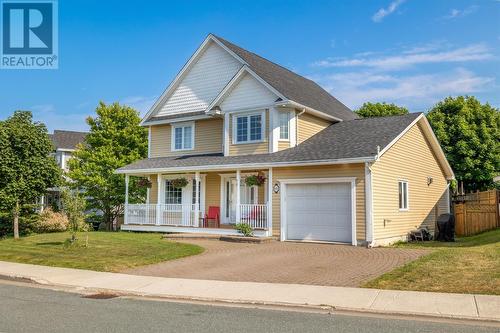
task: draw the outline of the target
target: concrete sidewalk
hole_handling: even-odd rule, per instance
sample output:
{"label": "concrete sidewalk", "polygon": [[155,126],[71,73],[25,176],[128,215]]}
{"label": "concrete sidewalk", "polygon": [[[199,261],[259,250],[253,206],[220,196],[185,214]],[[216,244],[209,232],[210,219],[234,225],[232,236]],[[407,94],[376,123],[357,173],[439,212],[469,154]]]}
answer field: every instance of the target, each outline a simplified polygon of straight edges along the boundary
{"label": "concrete sidewalk", "polygon": [[500,321],[500,296],[473,295],[383,290],[340,287],[246,282],[234,282],[167,278],[110,273],[5,262],[0,261],[0,276],[18,279],[28,279],[41,284],[79,288],[91,291],[166,298],[253,304],[267,304],[293,306],[333,307],[338,310],[344,310],[396,314],[415,315],[496,321]]}

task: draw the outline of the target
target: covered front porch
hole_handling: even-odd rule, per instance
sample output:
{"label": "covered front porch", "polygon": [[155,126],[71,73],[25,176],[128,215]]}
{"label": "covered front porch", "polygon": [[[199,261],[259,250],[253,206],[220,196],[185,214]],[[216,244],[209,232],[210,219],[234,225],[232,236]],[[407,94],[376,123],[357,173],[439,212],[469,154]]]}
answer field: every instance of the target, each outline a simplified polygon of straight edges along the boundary
{"label": "covered front porch", "polygon": [[[260,170],[235,170],[181,172],[173,173],[155,173],[125,174],[126,192],[123,230],[142,231],[203,233],[230,235],[239,235],[238,231],[233,227],[237,224],[245,223],[251,226],[255,236],[272,236],[271,204],[269,200],[272,196],[272,169]],[[149,182],[147,192],[146,201],[142,203],[130,203],[128,194],[131,177],[147,178]],[[246,178],[259,176],[261,181],[258,185],[253,185]],[[179,186],[179,179],[183,179],[183,187]]]}

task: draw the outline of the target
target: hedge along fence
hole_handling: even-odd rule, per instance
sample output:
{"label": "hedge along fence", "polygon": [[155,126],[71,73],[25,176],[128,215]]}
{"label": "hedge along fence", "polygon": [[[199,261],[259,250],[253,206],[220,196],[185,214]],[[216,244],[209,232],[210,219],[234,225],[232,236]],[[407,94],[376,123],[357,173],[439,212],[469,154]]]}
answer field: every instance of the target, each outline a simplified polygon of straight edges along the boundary
{"label": "hedge along fence", "polygon": [[468,236],[480,233],[484,231],[491,230],[500,227],[499,204],[499,194],[497,190],[490,190],[488,191],[473,193],[455,198],[454,207],[454,213],[456,222],[455,229],[456,236]]}

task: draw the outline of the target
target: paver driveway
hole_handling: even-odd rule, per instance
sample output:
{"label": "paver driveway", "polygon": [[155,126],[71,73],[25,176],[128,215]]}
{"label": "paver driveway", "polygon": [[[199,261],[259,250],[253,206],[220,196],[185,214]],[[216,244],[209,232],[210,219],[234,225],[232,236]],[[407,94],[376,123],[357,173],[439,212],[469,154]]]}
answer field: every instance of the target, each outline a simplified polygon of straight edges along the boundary
{"label": "paver driveway", "polygon": [[274,242],[262,244],[233,243],[214,240],[189,240],[188,243],[200,245],[206,249],[205,253],[199,255],[128,270],[123,273],[166,277],[234,281],[280,283],[289,283],[336,286],[358,286],[364,282],[391,270],[396,267],[415,259],[429,252],[425,250],[387,248],[377,248],[369,249],[345,245],[281,242]]}

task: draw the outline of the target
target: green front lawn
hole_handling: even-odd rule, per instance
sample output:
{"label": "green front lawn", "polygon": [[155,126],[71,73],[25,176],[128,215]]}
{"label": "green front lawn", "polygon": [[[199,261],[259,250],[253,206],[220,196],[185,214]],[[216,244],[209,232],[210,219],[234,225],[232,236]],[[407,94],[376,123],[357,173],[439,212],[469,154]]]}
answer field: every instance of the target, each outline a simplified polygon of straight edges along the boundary
{"label": "green front lawn", "polygon": [[436,249],[432,253],[385,274],[365,284],[363,287],[383,289],[410,290],[440,292],[489,294],[500,295],[500,229],[469,237],[462,238],[453,243],[432,242],[399,244],[394,246],[402,248],[421,248]]}
{"label": "green front lawn", "polygon": [[23,263],[103,271],[118,272],[130,268],[193,255],[203,252],[203,248],[195,245],[185,244],[163,240],[160,234],[145,233],[107,232],[89,232],[88,247],[84,246],[87,233],[78,234],[79,245],[65,246],[65,240],[70,237],[69,233],[61,233],[41,234],[23,237],[19,240],[9,239],[0,240],[0,260]]}

